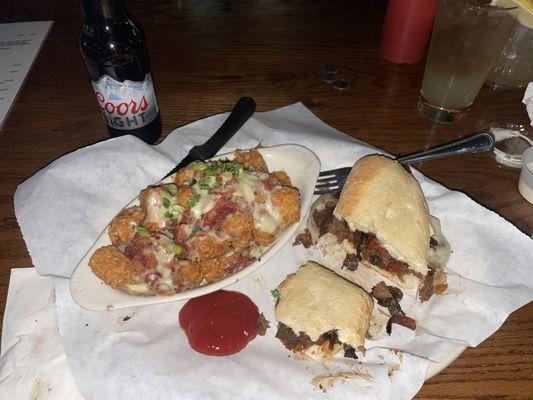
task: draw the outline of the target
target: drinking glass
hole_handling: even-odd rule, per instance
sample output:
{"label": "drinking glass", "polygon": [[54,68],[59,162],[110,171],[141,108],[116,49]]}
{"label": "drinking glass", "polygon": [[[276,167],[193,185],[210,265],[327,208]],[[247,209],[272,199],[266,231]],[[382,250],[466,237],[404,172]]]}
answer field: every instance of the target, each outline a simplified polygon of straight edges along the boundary
{"label": "drinking glass", "polygon": [[525,87],[529,82],[533,81],[533,14],[529,14],[526,9],[519,8],[517,18],[518,23],[512,34],[510,39],[504,47],[501,53],[498,61],[492,68],[486,83],[491,87],[511,90]]}
{"label": "drinking glass", "polygon": [[418,106],[420,113],[436,122],[444,123],[457,121],[471,106],[488,75],[493,64],[495,62],[513,30],[516,23],[516,7],[505,8],[491,5],[487,2],[471,0],[439,0],[430,46],[428,53]]}

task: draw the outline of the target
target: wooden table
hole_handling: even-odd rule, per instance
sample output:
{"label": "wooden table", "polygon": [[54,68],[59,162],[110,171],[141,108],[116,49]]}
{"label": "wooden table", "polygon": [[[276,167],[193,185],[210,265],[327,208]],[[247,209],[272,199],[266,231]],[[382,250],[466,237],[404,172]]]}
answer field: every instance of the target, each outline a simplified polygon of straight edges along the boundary
{"label": "wooden table", "polygon": [[[229,110],[239,97],[247,94],[256,100],[260,112],[301,101],[325,122],[346,133],[394,153],[406,153],[459,137],[487,123],[528,121],[520,101],[523,92],[494,92],[484,87],[468,116],[456,125],[438,126],[419,116],[415,109],[424,65],[394,65],[382,60],[377,51],[386,4],[384,0],[318,2],[273,0],[239,2],[235,1],[131,0],[128,7],[145,31],[164,125],[163,137],[179,126],[213,114]],[[2,6],[1,22],[54,19],[55,24],[0,135],[0,244],[0,310],[4,311],[10,268],[33,265],[14,216],[13,194],[18,184],[55,159],[73,150],[108,138],[91,87],[78,47],[81,19],[79,3],[58,1],[7,0]],[[446,370],[425,384],[416,398],[450,399],[461,398],[533,398],[533,303],[512,314],[500,330],[475,349],[469,349]],[[533,234],[533,207],[522,198],[517,189],[518,171],[499,166],[488,153],[417,165],[426,175],[452,189],[459,190],[507,219],[528,235]],[[349,90],[339,91],[321,80],[322,66],[328,62],[340,66],[339,76],[351,83]]]}

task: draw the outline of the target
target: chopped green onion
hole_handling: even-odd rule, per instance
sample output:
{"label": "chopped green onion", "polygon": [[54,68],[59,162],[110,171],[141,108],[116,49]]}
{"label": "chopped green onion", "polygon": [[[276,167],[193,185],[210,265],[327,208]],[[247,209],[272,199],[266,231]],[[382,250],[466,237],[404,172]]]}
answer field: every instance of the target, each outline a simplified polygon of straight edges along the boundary
{"label": "chopped green onion", "polygon": [[164,214],[165,217],[168,218],[173,219],[174,217],[174,216],[171,212],[167,211]]}
{"label": "chopped green onion", "polygon": [[197,171],[202,171],[206,169],[207,168],[207,164],[201,161],[194,162],[193,169]]}
{"label": "chopped green onion", "polygon": [[200,199],[200,195],[198,194],[195,195],[195,196],[187,201],[187,206],[191,208],[195,206],[195,205],[199,203]]}
{"label": "chopped green onion", "polygon": [[204,190],[208,190],[209,189],[209,185],[204,183],[201,183],[200,185],[200,189]]}
{"label": "chopped green onion", "polygon": [[221,184],[217,182],[215,182],[212,186],[213,189],[217,189],[221,187]]}
{"label": "chopped green onion", "polygon": [[149,232],[148,231],[145,227],[139,226],[137,228],[137,232],[140,236],[144,237],[148,237],[149,236]]}
{"label": "chopped green onion", "polygon": [[178,190],[178,189],[177,185],[173,184],[170,184],[166,186],[166,189],[171,196],[175,196],[177,194]]}
{"label": "chopped green onion", "polygon": [[206,169],[203,173],[204,176],[216,176],[218,171],[214,169]]}
{"label": "chopped green onion", "polygon": [[162,200],[162,204],[165,208],[169,208],[170,204],[171,204],[170,199],[169,199],[166,197],[165,196]]}
{"label": "chopped green onion", "polygon": [[192,186],[196,184],[197,182],[197,180],[196,179],[192,179],[191,184],[190,182],[190,186]]}
{"label": "chopped green onion", "polygon": [[271,294],[274,299],[278,299],[280,296],[280,294],[278,290],[276,289],[272,290],[271,289]]}
{"label": "chopped green onion", "polygon": [[183,248],[181,246],[177,245],[173,245],[173,252],[178,255],[182,254],[183,252]]}
{"label": "chopped green onion", "polygon": [[172,209],[177,212],[182,213],[185,209],[185,208],[177,204],[176,204],[172,206]]}

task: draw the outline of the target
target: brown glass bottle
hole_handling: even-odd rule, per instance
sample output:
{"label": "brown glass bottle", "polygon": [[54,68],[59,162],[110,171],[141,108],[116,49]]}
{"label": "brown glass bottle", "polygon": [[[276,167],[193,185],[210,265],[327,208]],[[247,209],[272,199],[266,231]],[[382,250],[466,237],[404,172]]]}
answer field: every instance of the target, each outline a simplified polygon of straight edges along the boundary
{"label": "brown glass bottle", "polygon": [[120,0],[82,0],[84,18],[84,22],[80,38],[80,49],[88,69],[99,107],[111,137],[131,134],[140,138],[149,143],[154,143],[161,135],[161,120],[154,85],[151,74],[148,55],[142,34],[139,29],[127,14]]}

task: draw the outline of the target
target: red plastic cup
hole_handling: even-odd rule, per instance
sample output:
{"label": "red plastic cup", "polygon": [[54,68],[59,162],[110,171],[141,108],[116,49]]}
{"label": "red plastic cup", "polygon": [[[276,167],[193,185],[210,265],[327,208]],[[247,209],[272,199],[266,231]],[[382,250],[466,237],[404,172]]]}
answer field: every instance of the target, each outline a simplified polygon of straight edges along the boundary
{"label": "red plastic cup", "polygon": [[421,61],[427,48],[432,29],[437,6],[437,0],[389,0],[383,28],[380,49],[380,53],[382,58],[393,63],[402,64],[413,64]]}

